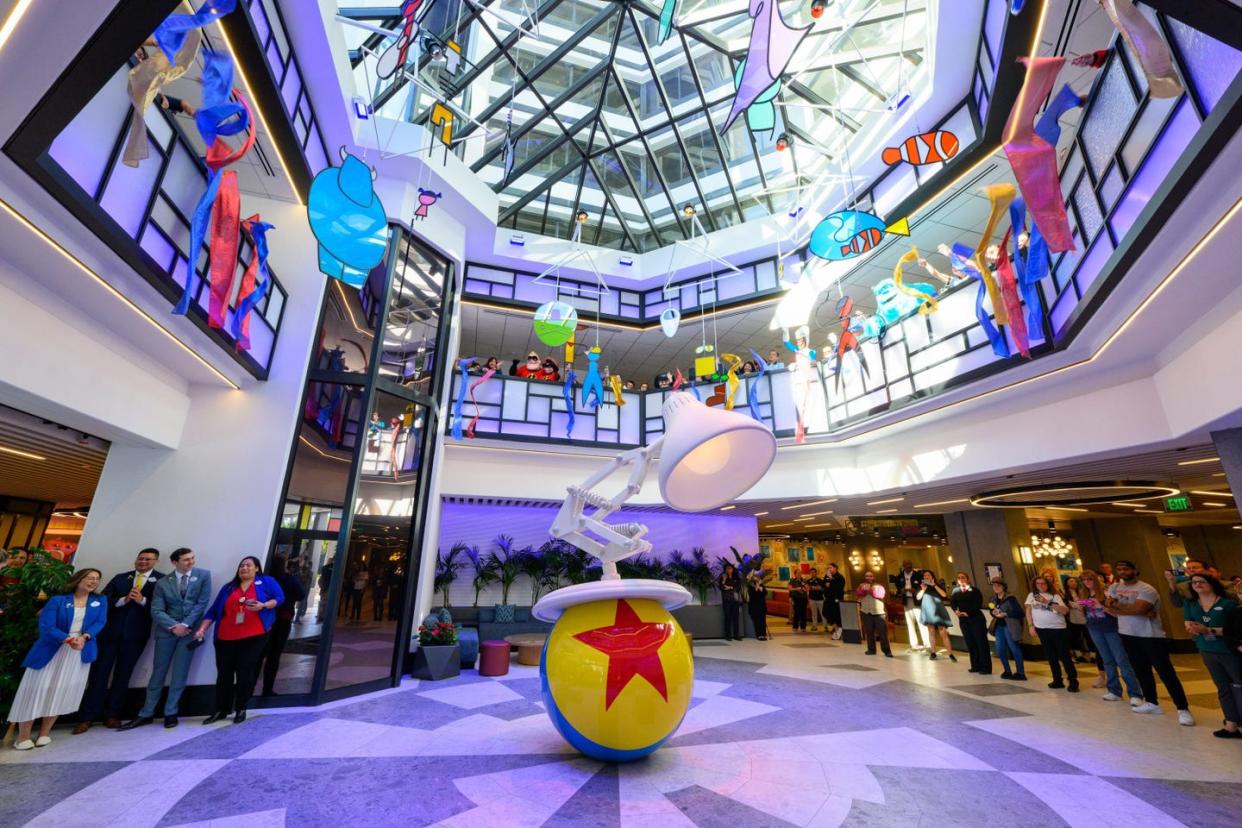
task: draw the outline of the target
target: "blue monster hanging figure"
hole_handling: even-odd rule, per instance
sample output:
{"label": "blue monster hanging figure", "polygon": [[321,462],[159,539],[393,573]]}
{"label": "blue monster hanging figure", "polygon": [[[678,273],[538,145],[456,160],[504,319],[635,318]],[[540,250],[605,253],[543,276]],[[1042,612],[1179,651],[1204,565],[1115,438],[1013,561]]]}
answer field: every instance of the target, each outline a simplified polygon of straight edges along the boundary
{"label": "blue monster hanging figure", "polygon": [[581,405],[585,407],[588,403],[589,394],[595,394],[594,399],[590,404],[593,408],[597,408],[603,403],[604,397],[602,379],[599,368],[599,361],[601,353],[599,346],[594,346],[587,352],[588,364],[588,370],[583,382],[581,397]]}

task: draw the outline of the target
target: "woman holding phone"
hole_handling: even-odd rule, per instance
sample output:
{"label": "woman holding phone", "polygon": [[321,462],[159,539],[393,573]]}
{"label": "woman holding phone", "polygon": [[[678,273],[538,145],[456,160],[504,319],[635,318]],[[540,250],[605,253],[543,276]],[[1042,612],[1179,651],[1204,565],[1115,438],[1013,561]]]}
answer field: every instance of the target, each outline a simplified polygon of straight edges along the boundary
{"label": "woman holding phone", "polygon": [[[1033,580],[1026,602],[1026,614],[1028,625],[1033,627],[1046,652],[1053,679],[1048,686],[1054,689],[1066,688],[1069,693],[1079,692],[1077,671],[1070,653],[1070,637],[1067,620],[1070,609],[1054,587],[1054,581],[1041,574]],[[1064,666],[1068,684],[1062,682],[1062,666]]]}
{"label": "woman holding phone", "polygon": [[195,635],[196,642],[203,642],[206,631],[214,621],[217,625],[214,640],[217,670],[216,695],[216,711],[203,722],[209,724],[223,719],[234,711],[234,723],[245,722],[247,705],[254,688],[257,672],[265,647],[268,633],[275,619],[275,609],[284,602],[284,594],[275,578],[263,577],[260,561],[252,556],[246,556],[238,565],[235,577],[223,586],[203,618]]}

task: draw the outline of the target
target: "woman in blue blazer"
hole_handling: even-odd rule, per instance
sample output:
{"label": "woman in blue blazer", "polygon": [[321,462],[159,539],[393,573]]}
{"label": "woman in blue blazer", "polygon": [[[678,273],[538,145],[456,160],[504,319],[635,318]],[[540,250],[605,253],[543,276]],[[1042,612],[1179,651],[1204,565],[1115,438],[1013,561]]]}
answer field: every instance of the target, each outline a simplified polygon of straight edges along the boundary
{"label": "woman in blue blazer", "polygon": [[261,565],[257,558],[247,555],[239,564],[234,578],[223,586],[203,618],[195,635],[195,640],[201,642],[212,623],[217,623],[214,637],[217,671],[215,712],[204,721],[204,725],[214,723],[235,712],[234,723],[240,723],[246,720],[246,708],[254,688],[258,669],[275,616],[275,608],[284,603],[284,593],[275,578],[263,576]]}
{"label": "woman in blue blazer", "polygon": [[[96,594],[101,578],[100,570],[87,568],[76,573],[67,586],[66,593],[52,597],[39,614],[39,637],[22,663],[26,669],[9,712],[9,721],[18,723],[19,733],[15,748],[21,751],[51,743],[50,732],[58,716],[78,709],[89,678],[90,666],[97,656],[96,636],[104,627],[107,614],[106,601]],[[34,719],[42,719],[37,740],[30,740]]]}

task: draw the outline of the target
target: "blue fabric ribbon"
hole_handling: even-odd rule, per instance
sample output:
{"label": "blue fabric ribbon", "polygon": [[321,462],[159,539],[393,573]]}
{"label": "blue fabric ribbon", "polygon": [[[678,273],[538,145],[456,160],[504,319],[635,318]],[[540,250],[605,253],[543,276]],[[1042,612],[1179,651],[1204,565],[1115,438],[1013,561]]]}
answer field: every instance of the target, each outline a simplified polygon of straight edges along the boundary
{"label": "blue fabric ribbon", "polygon": [[963,243],[957,243],[952,246],[952,264],[959,270],[967,274],[978,283],[976,299],[976,316],[990,343],[995,356],[1007,359],[1010,355],[1008,341],[995,326],[983,306],[987,291],[982,275],[971,261],[975,251]]}
{"label": "blue fabric ribbon", "polygon": [[751,353],[760,369],[758,376],[753,379],[748,385],[747,392],[747,401],[750,415],[757,421],[763,422],[762,418],[759,411],[755,391],[756,387],[766,374],[769,366],[763,358],[756,352],[752,348]]}
{"label": "blue fabric ribbon", "polygon": [[459,359],[460,383],[457,397],[454,404],[451,431],[454,441],[461,441],[463,437],[462,423],[463,419],[463,407],[469,381],[468,366],[476,359],[467,357]]}
{"label": "blue fabric ribbon", "polygon": [[187,315],[192,298],[194,282],[197,276],[197,262],[202,249],[207,232],[212,208],[220,185],[221,173],[213,170],[209,174],[207,186],[197,205],[191,218],[191,234],[186,276],[185,287],[182,297],[173,311],[173,315]]}
{"label": "blue fabric ribbon", "polygon": [[170,63],[175,63],[175,55],[181,48],[188,34],[192,29],[201,28],[234,11],[236,7],[236,0],[206,0],[196,13],[190,14],[174,14],[167,17],[154,33],[155,41]]}
{"label": "blue fabric ribbon", "polygon": [[1034,130],[1042,139],[1055,148],[1061,135],[1061,128],[1059,120],[1068,110],[1084,105],[1084,99],[1075,93],[1069,84],[1064,84],[1057,95],[1049,104],[1035,125]]}
{"label": "blue fabric ribbon", "polygon": [[236,341],[241,337],[241,323],[266,294],[270,280],[268,265],[269,248],[266,235],[268,230],[274,229],[274,225],[259,221],[252,224],[250,230],[254,247],[254,255],[258,261],[256,285],[254,291],[238,303],[231,323],[231,334]]}
{"label": "blue fabric ribbon", "polygon": [[1010,205],[1011,233],[1013,241],[1013,253],[1012,258],[1020,291],[1026,308],[1028,334],[1037,334],[1043,339],[1043,310],[1037,285],[1050,272],[1050,259],[1047,249],[1047,244],[1037,226],[1032,226],[1025,257],[1019,247],[1018,238],[1025,221],[1025,203],[1019,197]]}
{"label": "blue fabric ribbon", "polygon": [[563,396],[566,404],[567,412],[567,421],[566,438],[571,437],[575,424],[576,418],[573,399],[573,387],[576,377],[571,365],[567,367],[563,388]]}

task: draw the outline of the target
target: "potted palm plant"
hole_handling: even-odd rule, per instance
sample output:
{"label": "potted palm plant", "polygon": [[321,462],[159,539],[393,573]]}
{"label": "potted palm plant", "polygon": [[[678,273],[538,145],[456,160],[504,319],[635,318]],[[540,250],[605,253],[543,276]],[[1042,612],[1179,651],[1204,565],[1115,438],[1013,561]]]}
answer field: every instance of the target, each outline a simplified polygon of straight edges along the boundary
{"label": "potted palm plant", "polygon": [[442,595],[443,607],[450,608],[450,587],[457,577],[463,562],[458,558],[466,551],[466,544],[459,542],[451,547],[448,552],[438,557],[434,580],[434,589]]}
{"label": "potted palm plant", "polygon": [[519,565],[525,550],[514,549],[513,537],[501,533],[493,540],[493,550],[489,558],[495,577],[501,588],[501,602],[497,604],[495,616],[497,623],[510,623],[514,620],[516,608],[509,603],[510,590],[520,573]]}
{"label": "potted palm plant", "polygon": [[696,546],[688,557],[676,549],[671,555],[666,570],[669,577],[689,590],[698,600],[698,604],[678,608],[672,613],[684,630],[692,634],[695,639],[722,638],[724,633],[724,617],[720,606],[708,604],[718,576],[708,561],[706,550]]}
{"label": "potted palm plant", "polygon": [[488,585],[496,580],[496,575],[491,556],[483,555],[478,546],[465,546],[465,554],[470,563],[473,570],[472,583],[475,592],[473,606],[478,608],[481,593]]}
{"label": "potted palm plant", "polygon": [[426,617],[419,629],[419,647],[415,652],[411,674],[416,678],[426,680],[438,680],[457,676],[460,672],[460,652],[457,630],[454,624],[435,613]]}
{"label": "potted palm plant", "polygon": [[526,576],[529,580],[531,592],[531,607],[536,603],[546,583],[549,560],[543,554],[543,546],[536,550],[528,547],[523,552],[518,562],[519,573]]}

